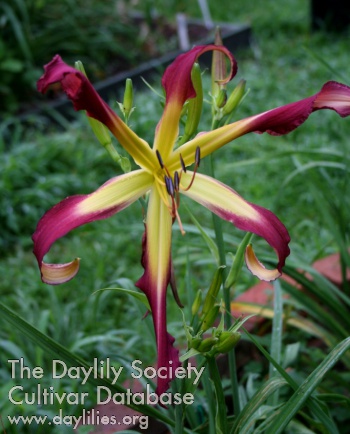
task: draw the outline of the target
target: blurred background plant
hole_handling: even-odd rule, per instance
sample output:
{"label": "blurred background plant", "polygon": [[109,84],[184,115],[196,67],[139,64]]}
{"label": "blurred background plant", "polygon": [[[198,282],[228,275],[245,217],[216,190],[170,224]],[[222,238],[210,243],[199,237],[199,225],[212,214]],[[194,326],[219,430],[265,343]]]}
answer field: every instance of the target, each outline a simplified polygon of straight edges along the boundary
{"label": "blurred background plant", "polygon": [[[73,63],[78,58],[89,66],[89,73],[93,81],[105,78],[115,72],[129,69],[148,57],[145,48],[146,32],[135,25],[130,14],[131,8],[121,1],[71,0],[56,1],[48,0],[16,0],[12,1],[1,1],[0,6],[0,27],[1,31],[0,48],[1,97],[0,113],[12,113],[24,108],[23,104],[36,97],[35,84],[42,71],[42,65],[47,63],[55,54],[60,53],[68,62]],[[140,6],[146,12],[151,6],[151,1]]]}

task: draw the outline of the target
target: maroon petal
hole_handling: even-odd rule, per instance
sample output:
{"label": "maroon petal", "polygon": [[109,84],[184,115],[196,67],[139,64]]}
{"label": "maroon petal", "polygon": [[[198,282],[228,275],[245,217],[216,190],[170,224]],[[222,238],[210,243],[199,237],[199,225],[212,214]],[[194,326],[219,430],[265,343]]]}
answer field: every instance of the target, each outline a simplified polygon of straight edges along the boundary
{"label": "maroon petal", "polygon": [[[253,255],[247,256],[249,269],[262,280],[275,280],[281,273],[286,259],[290,252],[289,246],[290,238],[287,230],[280,220],[270,211],[264,208],[246,201],[235,191],[226,185],[210,177],[197,173],[191,187],[187,190],[181,189],[181,193],[196,201],[206,207],[221,218],[232,223],[241,230],[253,233],[265,239],[276,252],[278,257],[278,262],[276,270],[267,270],[262,268],[262,265],[255,261],[253,266]],[[188,171],[182,174],[181,182],[187,187],[194,174]]]}
{"label": "maroon petal", "polygon": [[162,84],[165,90],[166,98],[164,111],[161,119],[157,126],[153,150],[158,150],[165,160],[170,155],[178,135],[179,123],[182,109],[184,104],[188,99],[196,96],[195,90],[191,78],[191,72],[194,64],[199,56],[208,51],[218,50],[226,55],[230,62],[230,72],[227,77],[223,78],[221,82],[226,83],[231,80],[237,71],[237,64],[233,56],[224,46],[213,45],[208,45],[198,46],[187,52],[178,56],[170,66],[166,70],[162,78]]}
{"label": "maroon petal", "polygon": [[134,159],[136,163],[145,168],[150,169],[155,165],[156,158],[148,144],[134,133],[101,98],[85,75],[79,71],[63,62],[60,56],[56,55],[51,62],[44,67],[45,71],[43,76],[39,80],[37,84],[38,90],[44,94],[50,85],[59,82],[67,95],[74,105],[75,110],[85,110],[88,116],[92,117],[107,126],[123,147]]}
{"label": "maroon petal", "polygon": [[218,50],[225,53],[230,62],[230,74],[221,83],[227,83],[234,77],[237,72],[237,64],[235,59],[228,49],[222,46],[212,44],[208,45],[197,46],[185,53],[178,56],[170,66],[166,70],[162,78],[162,84],[166,93],[166,103],[173,99],[176,99],[182,107],[187,99],[195,97],[195,92],[191,78],[191,72],[193,65],[199,56],[208,51]]}
{"label": "maroon petal", "polygon": [[336,111],[340,116],[345,117],[350,115],[350,87],[340,83],[331,81],[326,83],[318,93],[305,99],[282,106],[235,122],[221,127],[215,130],[208,132],[199,134],[193,139],[175,150],[167,161],[167,166],[168,170],[178,170],[180,154],[187,167],[195,161],[195,152],[198,146],[201,150],[201,157],[203,158],[233,140],[250,132],[262,133],[266,132],[272,135],[281,135],[289,133],[305,122],[312,112],[323,109],[330,109]]}
{"label": "maroon petal", "polygon": [[44,73],[37,83],[37,88],[41,93],[45,93],[50,85],[60,82],[64,91],[73,103],[75,110],[86,110],[88,115],[98,120],[110,128],[113,118],[118,117],[107,104],[103,101],[84,74],[72,67],[66,64],[58,54],[48,64],[44,66]]}
{"label": "maroon petal", "polygon": [[161,394],[167,390],[172,377],[170,369],[173,370],[180,366],[178,351],[173,345],[175,339],[167,332],[166,313],[166,296],[167,288],[171,278],[171,235],[172,219],[167,207],[163,202],[157,190],[155,188],[150,195],[147,214],[146,228],[143,240],[143,247],[142,264],[144,268],[144,274],[136,284],[147,296],[151,309],[156,338],[158,358],[157,365],[158,369],[163,368],[162,376],[158,376],[156,393]]}
{"label": "maroon petal", "polygon": [[66,264],[45,264],[43,261],[45,255],[49,250],[54,242],[65,235],[72,230],[87,223],[107,218],[125,208],[148,190],[153,179],[147,172],[140,170],[111,179],[92,194],[71,196],[62,201],[46,212],[39,222],[33,235],[34,249],[33,251],[37,259],[42,275],[42,280],[47,283],[54,284],[59,284],[67,281],[74,277],[78,270],[79,265],[79,261],[75,260]]}
{"label": "maroon petal", "polygon": [[334,81],[326,82],[319,93],[305,99],[292,103],[286,105],[249,118],[252,122],[247,124],[247,128],[249,128],[246,132],[254,131],[260,133],[267,132],[273,135],[282,135],[288,133],[304,123],[312,112],[322,109],[330,109],[336,111],[340,116],[345,117],[350,114],[350,87]]}

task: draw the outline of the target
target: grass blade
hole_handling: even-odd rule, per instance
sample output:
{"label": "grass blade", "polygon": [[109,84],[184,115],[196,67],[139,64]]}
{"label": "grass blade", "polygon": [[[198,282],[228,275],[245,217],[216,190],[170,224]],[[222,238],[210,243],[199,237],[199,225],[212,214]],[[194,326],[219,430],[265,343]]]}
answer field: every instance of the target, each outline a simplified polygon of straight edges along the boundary
{"label": "grass blade", "polygon": [[[272,322],[271,345],[271,349],[270,351],[271,355],[277,363],[281,363],[282,337],[283,313],[283,304],[282,291],[281,286],[279,280],[274,281],[274,314]],[[278,393],[276,392],[269,400],[268,405],[276,406],[278,402]],[[277,371],[275,367],[270,363],[269,372],[269,377],[272,378],[277,375]]]}
{"label": "grass blade", "polygon": [[[80,357],[73,354],[60,344],[42,333],[24,320],[13,312],[0,302],[0,310],[3,318],[34,342],[48,352],[57,357],[68,365],[89,368],[89,364]],[[148,405],[144,404],[138,405],[130,403],[129,407],[144,414],[152,417],[172,426],[174,425],[174,422],[158,410]],[[107,387],[112,391],[122,393],[127,393],[126,389],[117,384],[112,385],[112,383],[105,379],[99,378],[93,378],[89,377],[89,382],[96,385],[96,386],[103,385]]]}
{"label": "grass blade", "polygon": [[[338,434],[338,430],[333,420],[329,416],[321,407],[317,401],[313,398],[309,396],[307,403],[310,409],[314,414],[326,428],[330,434]],[[270,363],[272,363],[277,370],[280,374],[295,391],[298,390],[298,385],[294,379],[277,363],[257,340],[248,331],[244,329],[244,330],[248,337],[262,353]]]}
{"label": "grass blade", "polygon": [[263,404],[264,402],[280,388],[288,384],[285,379],[279,377],[275,377],[268,380],[256,393],[250,401],[244,408],[238,417],[232,429],[231,434],[236,434],[245,432],[249,429],[251,424],[255,421],[254,414]]}
{"label": "grass blade", "polygon": [[303,406],[306,401],[311,395],[315,389],[322,380],[325,375],[343,355],[350,347],[350,337],[339,343],[313,372],[298,388],[279,414],[274,420],[273,424],[269,428],[269,434],[278,434],[282,432],[289,422]]}

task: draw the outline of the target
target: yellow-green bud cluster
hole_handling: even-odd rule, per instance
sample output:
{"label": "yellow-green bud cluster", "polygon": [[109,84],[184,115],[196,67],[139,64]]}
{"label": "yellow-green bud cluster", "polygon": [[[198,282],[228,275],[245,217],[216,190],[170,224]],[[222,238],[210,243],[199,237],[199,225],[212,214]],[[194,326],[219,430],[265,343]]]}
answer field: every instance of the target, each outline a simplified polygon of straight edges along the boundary
{"label": "yellow-green bud cluster", "polygon": [[218,337],[217,343],[211,347],[210,355],[224,354],[227,353],[235,347],[239,341],[241,336],[241,334],[237,332],[224,331],[223,330]]}
{"label": "yellow-green bud cluster", "polygon": [[202,332],[201,332],[190,340],[189,345],[190,349],[193,349],[202,354],[211,357],[221,354],[227,353],[235,347],[239,341],[241,336],[240,332],[226,331],[221,331],[217,329],[214,329],[212,335],[208,337],[203,338]]}
{"label": "yellow-green bud cluster", "polygon": [[[213,119],[217,122],[221,121],[221,119],[233,113],[233,112],[241,101],[245,93],[245,80],[241,80],[231,94],[228,96],[227,88],[226,84],[222,84],[227,76],[226,56],[223,52],[217,50],[213,51],[211,81],[212,81],[211,90]],[[215,36],[215,45],[219,46],[223,45],[220,30],[218,27]]]}
{"label": "yellow-green bud cluster", "polygon": [[[223,302],[218,303],[217,297],[221,286],[224,267],[219,267],[215,273],[207,293],[204,299],[202,309],[200,310],[202,303],[202,291],[198,290],[195,297],[191,310],[193,316],[199,315],[199,322],[196,335],[192,336],[189,327],[187,335],[190,351],[200,352],[206,356],[214,356],[221,353],[226,353],[236,345],[240,337],[239,333],[235,331],[224,331],[224,316],[225,310]],[[221,320],[217,326],[213,327],[220,313],[221,313]],[[207,332],[212,327],[211,336],[204,337],[204,333]]]}

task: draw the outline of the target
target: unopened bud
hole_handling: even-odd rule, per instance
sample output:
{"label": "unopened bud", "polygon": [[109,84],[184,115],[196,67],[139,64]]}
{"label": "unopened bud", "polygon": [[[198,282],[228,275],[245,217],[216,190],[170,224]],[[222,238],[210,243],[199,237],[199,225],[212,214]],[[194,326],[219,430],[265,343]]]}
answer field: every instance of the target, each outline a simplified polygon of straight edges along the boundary
{"label": "unopened bud", "polygon": [[230,332],[226,331],[228,332],[222,332],[220,336],[219,337],[219,342],[212,348],[212,352],[217,354],[221,354],[229,352],[232,349],[236,346],[240,339],[241,335],[240,333],[236,332]]}
{"label": "unopened bud", "polygon": [[195,316],[198,312],[202,302],[202,291],[199,289],[197,292],[194,302],[193,302],[191,310],[192,316]]}
{"label": "unopened bud", "polygon": [[[211,73],[212,81],[212,95],[215,99],[220,90],[225,88],[225,86],[220,84],[225,78],[227,74],[226,61],[226,56],[223,52],[218,50],[214,50],[212,57],[212,69]],[[217,28],[215,34],[215,45],[221,46],[223,45],[220,28]]]}
{"label": "unopened bud", "polygon": [[129,77],[126,81],[123,104],[124,108],[124,112],[127,119],[128,118],[133,110],[133,86],[132,81]]}
{"label": "unopened bud", "polygon": [[204,317],[201,324],[200,331],[204,332],[210,328],[214,323],[218,315],[220,309],[220,305],[216,305],[211,308],[211,309]]}
{"label": "unopened bud", "polygon": [[133,103],[133,86],[132,81],[129,77],[128,79],[126,79],[123,103],[118,103],[120,109],[124,116],[126,123],[127,123],[130,116],[134,110]]}
{"label": "unopened bud", "polygon": [[187,105],[187,117],[184,129],[184,135],[187,140],[193,136],[197,131],[202,112],[203,99],[203,95],[202,80],[201,71],[198,63],[195,63],[192,68],[191,74],[191,78],[194,89],[196,93],[195,97],[188,100]]}
{"label": "unopened bud", "polygon": [[131,170],[131,165],[130,160],[126,157],[122,156],[120,160],[120,165],[124,173],[129,173]]}
{"label": "unopened bud", "polygon": [[215,104],[217,108],[221,108],[225,106],[227,99],[227,93],[226,89],[220,89],[220,90],[215,98]]}
{"label": "unopened bud", "polygon": [[245,93],[245,91],[246,81],[242,79],[238,84],[229,97],[224,107],[223,108],[223,115],[227,115],[233,112],[233,111],[238,105],[241,101]]}
{"label": "unopened bud", "polygon": [[198,348],[202,341],[202,338],[198,337],[193,338],[190,342],[189,345],[190,348],[198,349]]}
{"label": "unopened bud", "polygon": [[211,350],[213,346],[217,343],[218,339],[215,337],[211,337],[204,339],[199,346],[198,345],[197,351],[202,352],[207,352]]}
{"label": "unopened bud", "polygon": [[222,277],[223,269],[226,268],[222,266],[217,269],[215,273],[209,289],[207,293],[205,298],[201,315],[202,318],[206,316],[208,312],[209,312],[216,302],[216,299],[222,283]]}

